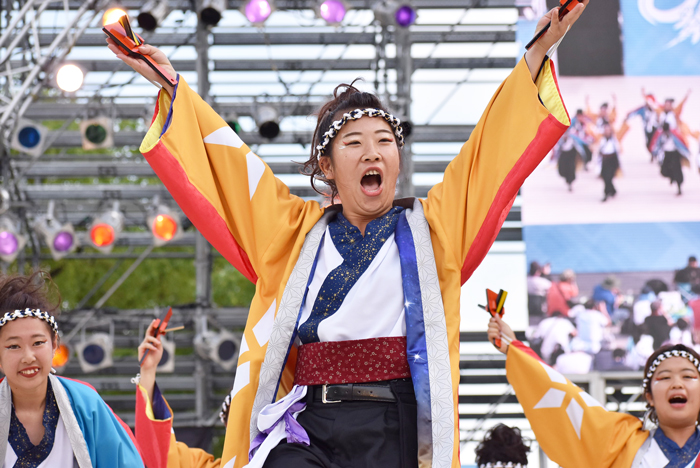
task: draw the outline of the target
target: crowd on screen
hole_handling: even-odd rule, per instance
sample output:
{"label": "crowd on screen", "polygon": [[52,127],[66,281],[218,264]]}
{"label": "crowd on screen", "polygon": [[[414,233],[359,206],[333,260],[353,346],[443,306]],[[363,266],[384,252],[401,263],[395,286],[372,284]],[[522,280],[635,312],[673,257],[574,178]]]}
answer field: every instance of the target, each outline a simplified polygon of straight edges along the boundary
{"label": "crowd on screen", "polygon": [[649,278],[641,289],[633,294],[622,294],[619,279],[613,275],[607,276],[590,291],[579,291],[574,270],[564,270],[560,275],[552,275],[549,264],[531,263],[528,278],[528,293],[530,324],[528,338],[532,346],[544,360],[563,373],[586,373],[592,370],[607,371],[637,370],[643,367],[646,359],[663,344],[684,344],[700,351],[700,268],[696,257],[690,256],[686,266],[676,271],[671,285],[659,279]]}

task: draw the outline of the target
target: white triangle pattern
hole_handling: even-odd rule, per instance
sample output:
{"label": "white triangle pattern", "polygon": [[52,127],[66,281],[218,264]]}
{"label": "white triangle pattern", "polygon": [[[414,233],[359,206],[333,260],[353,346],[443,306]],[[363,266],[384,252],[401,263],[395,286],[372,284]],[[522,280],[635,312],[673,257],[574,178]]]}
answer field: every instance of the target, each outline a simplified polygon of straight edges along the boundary
{"label": "white triangle pattern", "polygon": [[203,139],[204,143],[222,145],[237,148],[241,148],[244,143],[240,138],[228,125],[220,128],[208,135]]}
{"label": "white triangle pattern", "polygon": [[565,397],[566,392],[558,389],[550,388],[535,406],[534,409],[549,408],[557,408],[561,407]]}
{"label": "white triangle pattern", "polygon": [[264,173],[266,167],[262,160],[256,155],[252,152],[249,152],[246,157],[248,176],[249,191],[250,199],[252,199],[255,192],[257,188],[258,184]]}
{"label": "white triangle pattern", "polygon": [[273,326],[276,307],[276,300],[274,300],[268,310],[260,320],[253,328],[253,334],[254,334],[259,346],[264,346],[269,341]]}
{"label": "white triangle pattern", "polygon": [[242,336],[242,338],[239,353],[240,356],[249,350],[249,347],[248,347],[245,335]]}
{"label": "white triangle pattern", "polygon": [[547,373],[551,381],[557,383],[566,384],[567,380],[562,374],[555,370],[551,367],[541,362],[540,363]]}
{"label": "white triangle pattern", "polygon": [[581,429],[584,411],[580,404],[576,400],[572,398],[568,406],[567,407],[566,411],[579,439],[581,439]]}
{"label": "white triangle pattern", "polygon": [[233,388],[230,394],[232,401],[238,392],[250,383],[250,362],[245,362],[238,367],[236,371]]}
{"label": "white triangle pattern", "polygon": [[583,391],[579,394],[588,407],[602,407],[603,409],[603,405],[597,400],[589,394]]}

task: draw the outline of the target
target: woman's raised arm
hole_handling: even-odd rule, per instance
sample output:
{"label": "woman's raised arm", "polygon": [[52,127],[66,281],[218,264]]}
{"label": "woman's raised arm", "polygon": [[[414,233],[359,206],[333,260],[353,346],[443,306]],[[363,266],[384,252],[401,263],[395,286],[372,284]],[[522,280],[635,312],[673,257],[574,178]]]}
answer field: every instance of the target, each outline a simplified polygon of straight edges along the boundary
{"label": "woman's raised arm", "polygon": [[574,8],[562,21],[558,21],[558,9],[552,10],[539,21],[538,28],[544,27],[551,18],[552,26],[528,52],[496,92],[462,150],[448,166],[442,182],[431,189],[424,204],[425,213],[434,235],[446,251],[445,256],[456,263],[450,266],[461,269],[462,283],[466,281],[483,259],[496,238],[524,181],[560,139],[571,123],[559,91],[553,66],[545,55],[546,51],[559,41],[585,8],[587,1]]}
{"label": "woman's raised arm", "polygon": [[177,77],[177,84],[174,88],[167,84],[142,61],[124,55],[113,42],[108,40],[109,48],[122,60],[149,80],[161,83],[164,91],[159,94],[155,115],[141,146],[140,150],[175,200],[195,226],[227,260],[252,282],[256,282],[261,274],[265,254],[273,256],[278,260],[293,253],[301,224],[309,229],[321,215],[318,203],[306,203],[298,197],[291,195],[288,189],[220,116],[189,87],[183,77],[176,74],[166,56],[154,46],[143,45],[139,50],[144,54],[149,55],[167,72]]}

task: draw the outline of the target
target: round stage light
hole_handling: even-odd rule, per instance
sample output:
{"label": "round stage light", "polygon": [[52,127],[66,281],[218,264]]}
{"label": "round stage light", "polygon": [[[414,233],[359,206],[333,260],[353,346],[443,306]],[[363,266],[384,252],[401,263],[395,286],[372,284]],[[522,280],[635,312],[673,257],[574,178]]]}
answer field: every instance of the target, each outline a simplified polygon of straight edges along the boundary
{"label": "round stage light", "polygon": [[36,127],[32,126],[27,126],[20,129],[17,136],[19,143],[26,148],[30,149],[36,147],[41,141],[41,133]]}
{"label": "round stage light", "polygon": [[177,221],[171,216],[164,214],[159,214],[154,219],[152,226],[152,232],[154,236],[165,241],[169,241],[173,239],[177,233],[178,227]]}
{"label": "round stage light", "polygon": [[123,16],[127,15],[126,11],[120,8],[109,8],[103,15],[103,26],[106,25],[116,23]]}
{"label": "round stage light", "polygon": [[98,247],[105,247],[111,245],[115,240],[115,231],[114,227],[108,224],[104,223],[99,223],[94,225],[93,225],[90,231],[90,237],[94,245]]}
{"label": "round stage light", "polygon": [[170,358],[170,354],[167,349],[163,348],[163,353],[160,361],[159,362],[157,367],[163,366],[163,365],[167,364]]}
{"label": "round stage light", "polygon": [[258,131],[261,136],[267,139],[271,140],[275,138],[280,134],[279,115],[277,111],[274,107],[265,105],[259,108],[255,116],[255,119],[258,126]]}
{"label": "round stage light", "polygon": [[342,22],[346,14],[347,10],[343,2],[339,0],[326,0],[321,4],[319,8],[321,17],[329,24],[338,24]]}
{"label": "round stage light", "polygon": [[221,361],[227,361],[231,360],[236,356],[238,352],[239,344],[235,342],[231,339],[224,339],[219,342],[217,352],[218,356]]}
{"label": "round stage light", "polygon": [[65,366],[68,362],[70,357],[70,351],[67,345],[63,343],[59,344],[59,345],[57,350],[53,357],[52,363],[52,367],[57,368],[61,368]]}
{"label": "round stage light", "polygon": [[53,248],[58,252],[68,252],[73,246],[75,240],[73,235],[74,234],[68,231],[61,231],[56,234],[53,240]]}
{"label": "round stage light", "polygon": [[272,14],[272,9],[269,1],[265,0],[251,0],[246,4],[245,9],[245,16],[250,22],[254,24],[262,23]]}
{"label": "round stage light", "polygon": [[2,231],[0,234],[0,255],[11,255],[17,252],[19,245],[19,240],[15,234],[11,232],[7,231]]}
{"label": "round stage light", "polygon": [[412,7],[408,5],[404,5],[397,9],[395,15],[396,23],[401,27],[405,28],[410,26],[416,22],[417,16],[417,12]]}
{"label": "round stage light", "polygon": [[99,365],[104,360],[106,355],[105,350],[103,347],[97,344],[91,343],[84,347],[82,351],[82,356],[85,361],[86,362],[91,365]]}
{"label": "round stage light", "polygon": [[84,74],[81,68],[73,64],[65,64],[60,67],[56,75],[57,84],[60,89],[66,92],[75,92],[82,86],[84,79]]}
{"label": "round stage light", "polygon": [[102,125],[95,123],[87,126],[85,133],[85,138],[91,143],[97,145],[101,144],[107,139],[108,133],[106,128]]}

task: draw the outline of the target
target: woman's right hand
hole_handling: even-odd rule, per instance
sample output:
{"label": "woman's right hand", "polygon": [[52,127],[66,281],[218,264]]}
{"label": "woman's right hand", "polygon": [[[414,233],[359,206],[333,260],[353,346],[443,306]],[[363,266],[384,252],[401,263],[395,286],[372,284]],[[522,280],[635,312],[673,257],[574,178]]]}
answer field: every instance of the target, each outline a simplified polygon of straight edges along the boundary
{"label": "woman's right hand", "polygon": [[[111,38],[107,38],[106,41],[110,50],[120,59],[137,72],[150,81],[159,83],[166,92],[171,95],[172,85],[165,80],[157,73],[143,60],[131,57],[125,54],[123,50]],[[156,47],[145,44],[139,47],[139,53],[150,56],[161,68],[167,74],[176,79],[177,74],[166,55]]]}
{"label": "woman's right hand", "polygon": [[163,348],[160,336],[153,336],[156,324],[159,320],[153,319],[148,328],[144,339],[138,348],[138,358],[140,362],[146,352],[149,351],[141,363],[140,372],[140,385],[148,392],[149,398],[152,402],[157,367],[163,355]]}
{"label": "woman's right hand", "polygon": [[[496,340],[504,336],[510,341],[512,341],[516,339],[515,335],[509,325],[502,320],[498,315],[490,319],[487,332],[489,341],[495,345]],[[505,340],[501,340],[501,347],[497,349],[506,355],[508,349],[508,345]]]}

